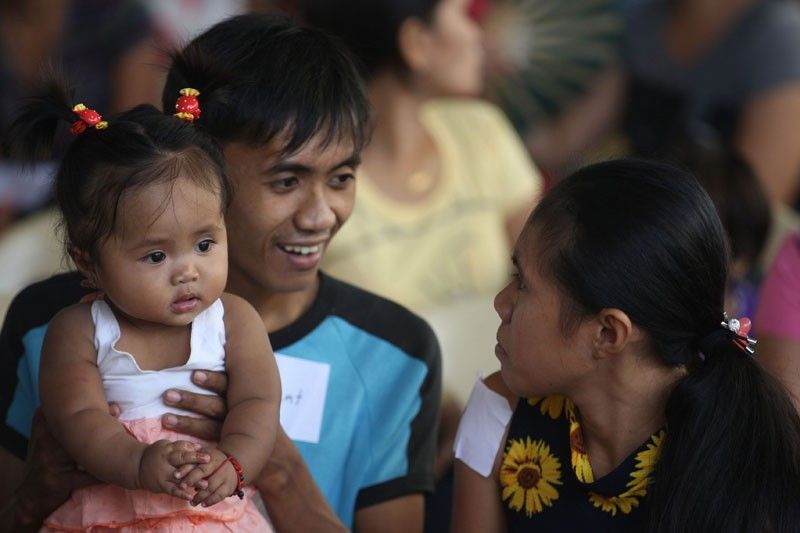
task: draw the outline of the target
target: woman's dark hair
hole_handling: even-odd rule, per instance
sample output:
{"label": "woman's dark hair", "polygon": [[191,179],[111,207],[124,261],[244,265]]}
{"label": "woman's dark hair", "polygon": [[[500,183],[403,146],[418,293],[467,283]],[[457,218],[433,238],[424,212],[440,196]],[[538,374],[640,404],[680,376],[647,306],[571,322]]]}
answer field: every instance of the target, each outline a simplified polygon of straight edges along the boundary
{"label": "woman's dark hair", "polygon": [[728,258],[724,233],[711,200],[693,176],[668,164],[635,160],[618,160],[588,166],[559,183],[542,199],[528,222],[540,250],[539,265],[543,275],[554,281],[570,302],[561,312],[565,334],[583,318],[606,308],[619,308],[647,333],[663,364],[688,369],[671,393],[666,406],[667,435],[647,500],[650,511],[649,530],[658,532],[715,531],[796,531],[800,522],[800,421],[787,394],[758,362],[735,344],[730,336],[714,334],[721,329]]}
{"label": "woman's dark hair", "polygon": [[[188,178],[205,188],[219,193],[223,212],[227,208],[231,195],[230,186],[224,172],[224,160],[218,145],[209,137],[188,122],[162,112],[150,105],[140,105],[115,117],[107,118],[108,128],[100,130],[90,127],[76,137],[67,150],[55,176],[56,202],[62,214],[65,231],[65,245],[68,251],[78,251],[88,254],[89,259],[96,260],[98,247],[114,231],[121,199],[137,189],[152,184],[172,181],[179,177]],[[9,131],[10,151],[24,160],[30,161],[49,151],[57,130],[77,121],[79,117],[71,110],[75,101],[65,83],[53,79],[44,83],[39,96],[31,99],[21,108]]]}
{"label": "woman's dark hair", "polygon": [[443,0],[338,0],[334,2],[327,0],[299,0],[299,14],[307,24],[326,30],[343,40],[353,51],[359,60],[367,78],[371,78],[376,72],[386,67],[396,68],[398,72],[405,73],[408,69],[400,54],[398,36],[401,26],[406,19],[415,18],[427,23],[431,23],[435,9]]}
{"label": "woman's dark hair", "polygon": [[193,40],[181,51],[174,54],[162,98],[164,110],[173,110],[181,88],[190,87],[200,90],[199,100],[203,111],[198,124],[220,143],[237,142],[260,145],[279,137],[284,142],[283,153],[293,153],[319,134],[323,145],[345,138],[352,139],[357,154],[367,144],[370,132],[370,105],[362,80],[346,47],[320,30],[297,27],[285,16],[266,14],[247,14],[228,19],[214,26]]}

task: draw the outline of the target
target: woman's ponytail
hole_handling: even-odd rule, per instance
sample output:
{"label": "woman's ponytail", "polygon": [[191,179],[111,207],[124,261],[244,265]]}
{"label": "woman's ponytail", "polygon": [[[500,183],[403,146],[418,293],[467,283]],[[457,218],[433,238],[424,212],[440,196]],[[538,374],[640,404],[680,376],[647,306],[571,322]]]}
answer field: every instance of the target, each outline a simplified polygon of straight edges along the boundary
{"label": "woman's ponytail", "polygon": [[732,339],[722,337],[709,348],[705,358],[697,358],[689,364],[687,376],[678,383],[668,400],[666,411],[668,433],[657,468],[648,504],[650,508],[650,532],[760,531],[783,532],[797,531],[800,526],[800,420],[791,401],[777,380],[767,373],[756,360]]}

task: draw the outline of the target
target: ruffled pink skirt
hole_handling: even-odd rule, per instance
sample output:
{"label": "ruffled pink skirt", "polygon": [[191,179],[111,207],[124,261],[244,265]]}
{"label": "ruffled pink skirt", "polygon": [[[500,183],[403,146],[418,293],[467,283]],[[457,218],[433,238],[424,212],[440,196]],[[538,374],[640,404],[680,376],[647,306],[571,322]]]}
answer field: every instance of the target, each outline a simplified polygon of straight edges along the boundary
{"label": "ruffled pink skirt", "polygon": [[[230,497],[210,507],[192,506],[187,501],[164,494],[157,494],[141,490],[129,490],[110,485],[95,485],[73,492],[71,498],[46,519],[42,531],[79,532],[99,532],[103,531],[126,532],[195,532],[273,532],[272,528],[253,502],[254,489],[245,487],[245,499]],[[146,418],[124,422],[128,430],[141,442],[151,443],[161,439],[176,440],[188,440],[207,446],[207,442],[164,429],[160,420]]]}

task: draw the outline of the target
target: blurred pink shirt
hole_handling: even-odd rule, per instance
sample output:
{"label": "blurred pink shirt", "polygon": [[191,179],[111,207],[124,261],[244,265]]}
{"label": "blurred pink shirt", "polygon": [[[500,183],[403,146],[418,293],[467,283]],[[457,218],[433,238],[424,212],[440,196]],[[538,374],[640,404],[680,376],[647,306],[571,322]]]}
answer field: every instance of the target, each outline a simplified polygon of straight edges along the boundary
{"label": "blurred pink shirt", "polygon": [[764,281],[759,301],[756,319],[756,327],[759,334],[768,334],[795,340],[800,340],[800,233],[796,233],[786,239],[774,261]]}

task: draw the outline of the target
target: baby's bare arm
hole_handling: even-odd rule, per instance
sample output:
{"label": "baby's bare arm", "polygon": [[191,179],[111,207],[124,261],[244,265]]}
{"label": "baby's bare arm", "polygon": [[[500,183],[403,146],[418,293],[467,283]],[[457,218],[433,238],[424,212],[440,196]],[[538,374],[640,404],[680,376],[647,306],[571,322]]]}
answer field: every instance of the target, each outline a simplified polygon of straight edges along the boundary
{"label": "baby's bare arm", "polygon": [[110,415],[96,361],[97,356],[93,341],[94,329],[88,304],[79,304],[65,309],[56,315],[50,323],[44,341],[40,371],[40,388],[43,412],[53,433],[76,462],[101,481],[131,489],[143,488],[154,491],[173,493],[177,486],[170,478],[173,469],[188,461],[203,462],[208,460],[206,456],[197,453],[192,443],[160,443],[150,446],[140,442],[127,433],[121,423]]}
{"label": "baby's bare arm", "polygon": [[224,298],[227,340],[226,349],[226,369],[228,377],[227,406],[228,412],[223,425],[219,448],[225,452],[234,455],[244,469],[247,482],[251,481],[263,468],[272,452],[278,430],[281,389],[277,365],[262,320],[253,307],[240,297],[226,294]]}
{"label": "baby's bare arm", "polygon": [[[280,381],[274,356],[260,316],[247,302],[237,296],[225,294],[223,298],[226,328],[226,370],[228,377],[227,401],[228,411],[224,421],[218,448],[223,452],[231,455],[241,464],[246,484],[258,476],[272,452],[279,426]],[[185,483],[191,485],[201,478],[210,475],[216,460],[207,465],[201,465],[185,477]],[[199,491],[193,503],[203,502],[213,493],[210,489],[217,485],[212,478],[209,482],[209,489]],[[216,475],[230,476],[234,468],[226,464]],[[215,497],[205,503],[212,504],[218,499]]]}
{"label": "baby's bare arm", "polygon": [[78,463],[100,480],[128,488],[137,488],[139,462],[146,445],[137,441],[127,434],[119,422],[109,415],[107,404],[96,362],[96,352],[93,340],[94,327],[92,323],[89,304],[79,304],[65,309],[56,315],[50,323],[44,341],[40,371],[40,389],[43,412],[54,434]]}

